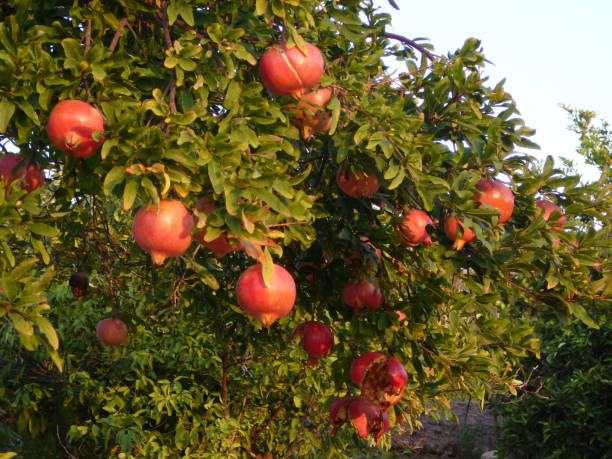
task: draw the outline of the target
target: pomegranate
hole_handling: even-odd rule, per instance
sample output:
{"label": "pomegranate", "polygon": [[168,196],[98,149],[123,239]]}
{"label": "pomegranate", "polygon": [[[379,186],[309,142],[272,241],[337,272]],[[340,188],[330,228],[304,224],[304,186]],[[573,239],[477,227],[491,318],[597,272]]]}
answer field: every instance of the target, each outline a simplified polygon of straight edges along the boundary
{"label": "pomegranate", "polygon": [[500,215],[498,219],[498,223],[503,223],[507,221],[512,214],[514,205],[514,197],[511,190],[504,184],[497,180],[491,180],[481,179],[475,187],[481,192],[474,195],[473,199],[480,202],[482,207],[487,204],[499,211]]}
{"label": "pomegranate", "polygon": [[261,81],[268,91],[277,96],[290,96],[297,98],[318,84],[322,76],[324,68],[324,60],[321,52],[315,45],[305,42],[307,53],[306,55],[296,46],[287,47],[286,43],[276,44],[265,51],[259,62],[259,70]]}
{"label": "pomegranate", "polygon": [[[457,251],[460,251],[464,246],[466,244],[476,239],[476,236],[472,229],[464,227],[463,220],[461,217],[457,218],[450,215],[446,217],[444,228],[446,236],[450,239],[454,241],[452,248]],[[462,229],[463,233],[459,237],[457,226],[460,225]]]}
{"label": "pomegranate", "polygon": [[342,295],[344,301],[357,312],[361,312],[364,308],[373,309],[377,309],[382,305],[384,298],[377,284],[372,283],[363,277],[358,283],[353,282],[345,284]]}
{"label": "pomegranate", "polygon": [[404,367],[399,361],[392,357],[376,352],[370,352],[361,356],[354,361],[350,371],[352,381],[356,383],[361,387],[363,396],[375,403],[385,411],[398,402],[402,398],[408,378],[407,373]]}
{"label": "pomegranate", "polygon": [[170,199],[172,200],[161,200],[158,212],[154,204],[147,207],[143,206],[137,213],[133,223],[133,231],[136,242],[142,249],[150,254],[154,264],[161,265],[169,257],[175,257],[185,253],[191,242],[191,232],[194,226],[194,221],[192,213],[188,211],[181,201]]}
{"label": "pomegranate", "polygon": [[431,245],[432,241],[430,236],[427,232],[427,225],[432,225],[433,221],[428,214],[421,210],[415,209],[410,209],[403,218],[400,229],[403,234],[400,238],[402,243],[408,246],[415,246],[422,243],[427,246]]}
{"label": "pomegranate", "polygon": [[257,264],[250,267],[241,274],[236,286],[236,295],[238,303],[247,314],[261,321],[265,327],[269,327],[274,321],[288,314],[292,310],[296,296],[296,287],[292,276],[281,265],[273,264],[273,275],[269,285],[265,285],[261,264]]}
{"label": "pomegranate", "polygon": [[[239,244],[233,245],[228,241],[227,234],[223,233],[211,241],[205,241],[206,229],[199,231],[194,234],[194,238],[202,245],[211,250],[216,258],[221,258],[232,251],[241,250],[241,245]],[[199,211],[208,215],[214,210],[214,201],[211,197],[205,196],[200,199],[196,204],[196,209]]]}
{"label": "pomegranate", "polygon": [[[375,254],[376,258],[378,264],[380,264],[382,258],[382,254],[381,250],[375,247],[369,240],[366,236],[361,236],[360,240],[368,247],[365,249],[371,253]],[[363,258],[362,252],[355,248],[352,252],[352,256],[344,258],[347,264],[355,264],[360,262]],[[372,263],[368,262],[366,266],[366,271],[371,271],[375,268]]]}
{"label": "pomegranate", "polygon": [[334,340],[330,329],[324,323],[316,321],[309,321],[301,324],[296,327],[291,334],[290,339],[292,342],[298,336],[302,336],[302,346],[308,354],[310,358],[308,363],[312,365],[317,365],[319,358],[329,355],[333,346]]}
{"label": "pomegranate", "polygon": [[122,343],[126,339],[128,331],[125,323],[119,319],[107,318],[99,322],[96,329],[96,334],[102,343],[112,346]]}
{"label": "pomegranate", "polygon": [[30,164],[26,169],[23,164],[16,170],[15,169],[19,163],[25,163],[25,158],[21,157],[21,155],[8,153],[4,156],[0,157],[0,178],[4,179],[5,187],[8,187],[13,180],[18,179],[20,180],[20,187],[28,192],[30,192],[41,187],[44,181],[44,176],[38,165]]}
{"label": "pomegranate", "polygon": [[307,93],[303,95],[298,104],[298,109],[290,109],[289,111],[296,114],[290,118],[291,123],[301,129],[302,137],[303,141],[309,139],[314,131],[324,133],[330,130],[332,122],[332,112],[324,109],[329,102],[333,94],[333,90],[329,87],[325,87]]}
{"label": "pomegranate", "polygon": [[69,284],[72,290],[73,294],[76,298],[86,295],[89,285],[89,280],[87,274],[79,271],[72,274],[69,280]]}
{"label": "pomegranate", "polygon": [[376,193],[381,185],[375,176],[368,175],[366,172],[360,171],[355,174],[349,173],[342,165],[339,169],[336,177],[338,185],[343,192],[354,198],[362,198],[370,196]]}
{"label": "pomegranate", "polygon": [[565,217],[561,208],[557,205],[550,201],[546,200],[536,200],[536,206],[544,211],[540,215],[544,220],[549,221],[550,216],[554,211],[559,212],[559,217],[555,220],[549,223],[559,225],[551,227],[555,230],[561,231],[563,230],[562,226],[564,225],[565,221]]}
{"label": "pomegranate", "polygon": [[52,144],[62,151],[70,155],[81,158],[90,156],[98,149],[105,139],[101,136],[97,142],[91,137],[94,131],[104,129],[104,121],[101,113],[92,106],[85,102],[78,100],[67,99],[59,102],[51,111],[46,128],[47,133]]}
{"label": "pomegranate", "polygon": [[377,405],[373,403],[364,397],[345,396],[335,401],[330,408],[330,422],[334,427],[332,434],[336,432],[343,425],[350,419],[360,436],[365,440],[371,434],[376,440],[376,444],[378,445],[382,436],[389,428],[389,423],[388,414],[380,409]]}

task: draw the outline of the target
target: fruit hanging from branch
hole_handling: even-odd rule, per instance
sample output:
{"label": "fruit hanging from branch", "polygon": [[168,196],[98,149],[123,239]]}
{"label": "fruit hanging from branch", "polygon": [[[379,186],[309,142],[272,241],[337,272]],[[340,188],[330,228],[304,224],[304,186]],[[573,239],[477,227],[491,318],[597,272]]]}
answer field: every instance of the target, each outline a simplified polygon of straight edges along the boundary
{"label": "fruit hanging from branch", "polygon": [[80,158],[88,157],[100,147],[104,141],[104,137],[100,136],[99,140],[93,140],[93,131],[104,130],[104,121],[101,113],[88,103],[78,100],[68,99],[59,102],[51,111],[46,128],[47,133],[52,144],[65,153]]}
{"label": "fruit hanging from branch", "polygon": [[289,109],[291,116],[289,121],[301,130],[301,136],[303,140],[309,139],[314,132],[326,133],[330,130],[332,123],[332,112],[324,109],[329,102],[333,94],[333,90],[329,87],[314,90],[304,94],[299,101],[297,109]]}
{"label": "fruit hanging from branch", "polygon": [[[468,243],[476,239],[476,235],[471,228],[465,226],[463,222],[463,218],[447,215],[444,226],[444,230],[447,237],[454,242],[452,246],[453,250],[459,251]],[[459,235],[458,226],[461,226],[462,234]]]}
{"label": "fruit hanging from branch", "polygon": [[400,239],[403,244],[413,247],[422,244],[428,246],[432,244],[431,238],[427,231],[427,225],[433,225],[433,222],[429,215],[423,211],[418,209],[410,209],[403,218],[400,228],[403,235],[400,235]]}
{"label": "fruit hanging from branch", "polygon": [[348,195],[354,198],[363,198],[368,197],[376,193],[380,187],[380,183],[376,177],[363,171],[359,171],[355,174],[351,173],[342,165],[338,170],[336,178],[339,188]]}
{"label": "fruit hanging from branch", "polygon": [[87,294],[88,289],[89,285],[89,280],[87,274],[83,272],[79,271],[72,274],[69,280],[69,284],[75,298],[81,297]]}
{"label": "fruit hanging from branch", "polygon": [[297,99],[320,82],[324,68],[324,59],[320,49],[305,41],[306,54],[295,45],[289,47],[285,41],[274,45],[265,51],[259,62],[259,71],[262,84],[273,94],[277,96],[290,96]]}
{"label": "fruit hanging from branch", "polygon": [[333,346],[334,340],[333,335],[328,326],[321,322],[317,321],[309,321],[298,325],[292,332],[290,336],[290,341],[293,341],[298,336],[302,337],[302,346],[309,356],[308,364],[317,366],[319,358],[324,357],[330,354]]}
{"label": "fruit hanging from branch", "polygon": [[500,214],[498,220],[499,224],[506,222],[511,217],[514,206],[514,197],[512,191],[500,181],[493,179],[482,179],[477,183],[476,187],[480,192],[474,195],[473,199],[480,202],[483,208],[485,203],[497,210]]}
{"label": "fruit hanging from branch", "polygon": [[236,285],[236,297],[239,304],[246,314],[261,321],[265,327],[269,327],[276,320],[290,313],[295,302],[296,294],[296,287],[293,277],[281,265],[272,264],[272,276],[268,283],[264,282],[263,266],[260,262],[246,269],[240,276]]}
{"label": "fruit hanging from branch", "polygon": [[[536,206],[543,211],[538,214],[546,221],[548,221],[551,225],[554,224],[553,229],[559,231],[563,231],[563,226],[565,222],[565,216],[562,210],[559,206],[548,200],[536,200]],[[559,216],[555,220],[549,221],[552,214],[555,212],[559,212]]]}
{"label": "fruit hanging from branch", "polygon": [[136,242],[142,249],[150,254],[154,264],[162,265],[166,258],[180,256],[187,250],[191,242],[191,232],[194,226],[194,219],[192,213],[188,211],[181,201],[172,199],[168,200],[161,200],[159,204],[159,212],[154,204],[142,207],[135,216],[133,224],[133,232]]}
{"label": "fruit hanging from branch", "polygon": [[357,282],[350,282],[346,284],[343,290],[342,297],[346,304],[353,308],[356,312],[360,312],[364,309],[376,309],[380,307],[384,301],[384,297],[377,284],[371,282],[365,278],[363,278]]}
{"label": "fruit hanging from branch", "polygon": [[[240,243],[232,244],[228,241],[227,233],[223,233],[216,238],[210,241],[206,241],[205,238],[207,230],[203,229],[195,233],[194,236],[197,242],[211,250],[216,258],[221,258],[229,253],[233,251],[239,250],[242,248]],[[201,212],[207,215],[211,213],[214,209],[214,201],[210,196],[205,196],[196,202],[196,209]]]}
{"label": "fruit hanging from branch", "polygon": [[[19,180],[21,188],[29,192],[41,187],[44,181],[44,175],[38,166],[34,164],[30,164],[26,169],[25,165],[27,162],[25,158],[17,154],[8,153],[0,158],[0,178],[4,179],[5,189],[9,186],[12,181]],[[19,168],[15,170],[16,167],[19,163],[23,163]]]}
{"label": "fruit hanging from branch", "polygon": [[101,342],[110,346],[113,346],[122,343],[127,337],[128,332],[126,324],[119,319],[111,318],[106,318],[99,322],[96,329],[96,333]]}
{"label": "fruit hanging from branch", "polygon": [[385,411],[395,404],[402,398],[406,384],[408,380],[407,373],[404,366],[396,359],[379,352],[369,352],[357,358],[353,363],[350,370],[351,381],[359,385],[362,390],[362,395],[379,406]]}
{"label": "fruit hanging from branch", "polygon": [[329,419],[333,427],[332,434],[335,434],[349,419],[363,439],[367,439],[370,435],[374,437],[378,445],[383,434],[389,430],[389,423],[388,414],[375,404],[364,397],[347,396],[339,398],[331,405]]}

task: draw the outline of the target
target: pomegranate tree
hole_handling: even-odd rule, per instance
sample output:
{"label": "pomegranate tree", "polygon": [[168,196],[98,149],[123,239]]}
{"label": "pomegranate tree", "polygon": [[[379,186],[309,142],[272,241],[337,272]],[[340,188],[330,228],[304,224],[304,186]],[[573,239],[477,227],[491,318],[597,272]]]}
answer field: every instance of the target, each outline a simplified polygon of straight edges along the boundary
{"label": "pomegranate tree", "polygon": [[562,210],[559,206],[548,200],[536,200],[536,206],[543,211],[539,214],[544,220],[549,221],[550,217],[554,212],[558,212],[559,216],[554,220],[549,223],[556,224],[551,228],[562,232],[565,221],[565,216]]}
{"label": "pomegranate tree", "polygon": [[334,340],[332,332],[324,323],[317,321],[309,321],[299,325],[291,332],[290,341],[292,341],[298,336],[302,336],[302,346],[309,356],[308,364],[317,365],[319,358],[329,355],[333,346]]}
{"label": "pomegranate tree", "polygon": [[[29,192],[41,187],[44,181],[44,175],[37,165],[31,164],[25,168],[26,160],[21,155],[8,153],[0,158],[0,178],[4,179],[5,187],[8,187],[13,180],[20,180],[19,184],[21,188]],[[17,169],[15,169],[19,163],[24,163]]]}
{"label": "pomegranate tree", "polygon": [[259,263],[250,267],[241,274],[236,286],[236,298],[241,307],[248,315],[261,321],[265,327],[269,327],[274,321],[290,313],[293,307],[296,296],[296,286],[293,278],[281,265],[273,264],[273,275],[268,283],[264,282],[263,271],[263,266]]}
{"label": "pomegranate tree", "polygon": [[297,109],[290,109],[292,115],[290,119],[291,123],[300,128],[303,140],[307,140],[311,136],[313,132],[320,132],[324,133],[330,130],[332,122],[332,112],[324,109],[329,102],[333,94],[333,90],[329,87],[326,87],[311,91],[303,95],[299,101]]}
{"label": "pomegranate tree", "polygon": [[113,346],[121,343],[126,339],[128,332],[126,324],[119,319],[113,318],[106,318],[99,322],[96,329],[96,333],[101,342],[110,346]]}
{"label": "pomegranate tree", "polygon": [[[241,245],[239,244],[232,245],[228,240],[227,233],[223,233],[216,238],[210,241],[206,241],[205,238],[207,231],[206,229],[202,229],[194,234],[194,238],[202,245],[211,250],[216,258],[221,258],[232,251],[241,250]],[[196,204],[196,209],[201,212],[207,215],[213,211],[214,207],[214,200],[208,196],[204,196]]]}
{"label": "pomegranate tree", "polygon": [[93,139],[93,135],[94,131],[104,129],[104,121],[101,113],[88,103],[78,100],[67,99],[59,102],[51,111],[46,128],[47,133],[52,144],[65,153],[77,157],[87,157],[94,153],[105,140],[101,135],[98,141]]}
{"label": "pomegranate tree", "polygon": [[[445,218],[444,230],[447,237],[454,242],[452,246],[453,249],[459,251],[464,247],[464,245],[476,239],[476,235],[470,227],[466,228],[461,217],[458,218],[450,215]],[[459,235],[458,226],[461,226],[462,234]]]}
{"label": "pomegranate tree", "polygon": [[88,290],[89,284],[89,280],[87,274],[83,272],[79,271],[72,274],[69,280],[69,285],[73,293],[73,296],[77,298],[86,295]]}
{"label": "pomegranate tree", "polygon": [[369,352],[357,358],[353,363],[350,370],[351,381],[359,385],[362,390],[362,395],[379,406],[385,411],[395,404],[402,398],[406,384],[408,380],[407,373],[403,365],[399,361],[394,358],[378,352]]}
{"label": "pomegranate tree", "polygon": [[350,282],[346,284],[343,290],[342,297],[346,304],[353,308],[356,312],[360,312],[364,309],[377,309],[382,305],[384,298],[379,288],[377,283],[373,283],[363,277],[359,282]]}
{"label": "pomegranate tree", "polygon": [[480,192],[474,195],[473,199],[481,203],[482,208],[485,203],[496,209],[500,214],[498,220],[499,224],[506,222],[512,214],[514,205],[514,197],[512,191],[500,181],[492,179],[491,180],[483,179],[477,183],[476,187]]}
{"label": "pomegranate tree", "polygon": [[368,197],[376,193],[380,186],[378,179],[372,175],[368,175],[365,171],[360,171],[355,174],[350,173],[343,165],[339,169],[336,177],[339,188],[348,195],[355,198],[361,198]]}
{"label": "pomegranate tree", "polygon": [[433,224],[433,222],[429,215],[423,211],[418,209],[410,209],[403,218],[400,229],[403,234],[400,237],[402,243],[408,246],[416,246],[422,243],[427,246],[431,245],[432,241],[430,236],[427,232],[427,226]]}
{"label": "pomegranate tree", "polygon": [[140,247],[151,255],[154,264],[162,265],[166,258],[180,256],[187,250],[191,242],[191,232],[194,226],[194,221],[192,213],[188,211],[180,200],[160,200],[159,211],[154,204],[142,207],[135,216],[133,224],[133,232],[135,240]]}
{"label": "pomegranate tree", "polygon": [[[367,247],[366,250],[375,255],[377,263],[380,264],[382,258],[382,254],[381,250],[375,247],[369,240],[366,236],[361,236],[360,239],[365,245]],[[345,257],[345,262],[348,264],[355,264],[360,263],[363,258],[362,252],[355,247],[352,252],[350,257]],[[368,262],[366,265],[366,270],[371,271],[375,269],[375,267],[372,263]]]}
{"label": "pomegranate tree", "polygon": [[285,41],[274,45],[265,51],[259,62],[259,70],[261,81],[268,91],[277,96],[290,96],[297,98],[315,86],[320,82],[324,68],[324,60],[321,51],[315,46],[305,41],[306,54],[295,45],[289,47]]}
{"label": "pomegranate tree", "polygon": [[388,414],[382,410],[375,404],[365,397],[345,396],[335,401],[330,408],[330,422],[333,427],[332,435],[346,423],[349,419],[361,437],[366,440],[369,435],[375,438],[377,446],[383,434],[389,430],[389,423]]}

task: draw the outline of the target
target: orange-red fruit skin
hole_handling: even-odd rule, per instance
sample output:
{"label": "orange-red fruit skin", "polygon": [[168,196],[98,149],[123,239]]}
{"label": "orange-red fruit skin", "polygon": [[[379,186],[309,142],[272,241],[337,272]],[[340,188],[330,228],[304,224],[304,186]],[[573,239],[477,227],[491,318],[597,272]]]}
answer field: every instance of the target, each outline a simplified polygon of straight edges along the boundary
{"label": "orange-red fruit skin", "polygon": [[4,178],[5,187],[8,187],[13,180],[20,180],[20,187],[28,192],[30,192],[41,187],[44,181],[44,176],[38,165],[30,164],[25,170],[24,163],[16,170],[14,170],[18,163],[22,162],[23,159],[20,155],[8,153],[0,158],[0,177]]}
{"label": "orange-red fruit skin", "polygon": [[127,328],[124,322],[118,319],[107,318],[99,322],[96,329],[96,334],[102,343],[112,346],[122,343],[127,337]]}
{"label": "orange-red fruit skin", "polygon": [[561,231],[566,219],[561,208],[557,205],[550,201],[546,200],[536,200],[536,206],[543,211],[541,215],[544,220],[549,221],[551,214],[556,211],[560,213],[560,217],[555,220],[550,222],[552,224],[557,224],[552,228],[555,230]]}
{"label": "orange-red fruit skin", "polygon": [[[207,231],[204,229],[195,233],[194,236],[197,242],[211,250],[216,258],[221,258],[233,251],[240,250],[242,246],[239,244],[233,245],[228,241],[226,233],[223,233],[216,238],[210,241],[206,241],[205,238]],[[210,214],[213,210],[215,205],[213,198],[206,196],[200,199],[196,204],[196,209],[206,214]]]}
{"label": "orange-red fruit skin", "polygon": [[166,258],[180,256],[187,250],[192,240],[191,233],[194,226],[194,219],[192,213],[188,211],[181,201],[175,200],[160,200],[159,213],[153,203],[147,207],[143,206],[137,213],[134,219],[133,226],[134,237],[137,243],[142,249],[150,254],[154,264],[162,265]]}
{"label": "orange-red fruit skin", "polygon": [[360,356],[354,360],[351,366],[350,370],[350,374],[351,380],[356,384],[360,386],[367,369],[373,360],[378,357],[383,357],[384,355],[383,353],[373,351],[375,352],[369,352]]}
{"label": "orange-red fruit skin", "polygon": [[334,339],[330,329],[323,323],[316,321],[305,323],[302,345],[311,358],[319,358],[327,355],[330,353],[333,346]]}
{"label": "orange-red fruit skin", "polygon": [[87,103],[79,100],[68,99],[59,102],[51,111],[46,128],[47,133],[52,144],[60,150],[70,155],[81,158],[87,157],[94,153],[100,146],[105,139],[101,136],[97,142],[91,137],[94,131],[104,129],[104,121],[102,116],[99,111]]}
{"label": "orange-red fruit skin", "polygon": [[380,186],[380,183],[376,177],[367,174],[366,172],[360,171],[355,174],[349,173],[344,167],[340,167],[336,177],[339,188],[348,195],[354,198],[363,198],[371,196],[377,192]]}
{"label": "orange-red fruit skin", "polygon": [[376,309],[380,307],[384,301],[384,297],[377,284],[372,283],[366,279],[363,279],[358,282],[351,282],[346,284],[343,290],[342,297],[346,304],[353,308],[358,312],[365,308],[370,309]]}
{"label": "orange-red fruit skin", "polygon": [[[457,218],[449,215],[446,218],[444,226],[445,234],[449,239],[454,241],[452,248],[458,251],[462,249],[464,245],[476,239],[476,234],[469,228],[465,227],[461,218]],[[458,236],[458,224],[462,227],[463,232],[461,236]]]}
{"label": "orange-red fruit skin", "polygon": [[314,90],[307,93],[302,96],[298,104],[298,109],[290,109],[289,112],[293,114],[289,120],[302,131],[302,140],[306,140],[311,136],[312,132],[329,132],[332,122],[332,116],[331,112],[324,109],[329,102],[333,94],[333,90],[329,87]]}
{"label": "orange-red fruit skin", "polygon": [[473,199],[482,203],[483,204],[487,204],[501,212],[497,223],[504,223],[511,217],[514,205],[514,197],[512,191],[500,181],[492,179],[490,180],[482,179],[477,183],[476,187],[480,192],[474,195]]}
{"label": "orange-red fruit skin", "polygon": [[296,46],[288,47],[284,44],[277,44],[265,51],[259,62],[259,71],[262,84],[273,94],[277,96],[289,96],[298,97],[318,84],[322,76],[324,68],[324,60],[321,51],[315,46],[306,42],[307,56]]}
{"label": "orange-red fruit skin", "polygon": [[423,211],[418,209],[411,209],[406,214],[402,220],[402,225],[399,227],[404,236],[399,236],[402,243],[408,246],[416,246],[422,243],[427,246],[433,244],[430,236],[427,232],[427,225],[432,225],[433,222],[429,215]]}
{"label": "orange-red fruit skin", "polygon": [[236,298],[242,309],[250,316],[260,320],[265,327],[269,327],[274,321],[290,313],[295,302],[296,294],[296,287],[293,277],[281,266],[274,263],[272,278],[268,286],[264,282],[262,265],[258,263],[250,267],[241,274],[236,286]]}

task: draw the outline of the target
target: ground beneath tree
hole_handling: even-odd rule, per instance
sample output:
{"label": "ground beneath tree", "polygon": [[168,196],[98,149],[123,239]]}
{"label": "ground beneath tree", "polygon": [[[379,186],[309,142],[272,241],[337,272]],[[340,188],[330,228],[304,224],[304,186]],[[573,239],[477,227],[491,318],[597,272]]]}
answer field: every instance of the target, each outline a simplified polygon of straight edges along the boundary
{"label": "ground beneath tree", "polygon": [[469,459],[478,459],[483,452],[494,450],[497,437],[495,427],[496,421],[500,420],[486,404],[482,413],[477,402],[452,402],[453,413],[459,418],[459,423],[454,420],[435,420],[429,417],[420,419],[423,424],[422,428],[410,434],[410,428],[407,424],[394,429],[392,436],[392,452],[403,458],[436,459],[446,458]]}

